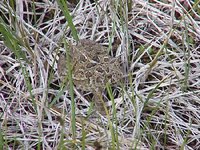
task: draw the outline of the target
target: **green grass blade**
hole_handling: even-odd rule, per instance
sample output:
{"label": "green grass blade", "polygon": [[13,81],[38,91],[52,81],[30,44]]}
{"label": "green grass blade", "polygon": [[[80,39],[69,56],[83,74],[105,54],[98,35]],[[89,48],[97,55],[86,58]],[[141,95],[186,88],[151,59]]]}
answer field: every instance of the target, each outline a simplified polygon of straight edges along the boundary
{"label": "green grass blade", "polygon": [[80,120],[82,121],[82,138],[81,142],[82,148],[80,149],[85,150],[86,144],[86,139],[85,141],[87,133],[86,132],[84,124],[85,124],[84,121],[84,119]]}
{"label": "green grass blade", "polygon": [[26,57],[25,53],[22,51],[20,46],[21,46],[19,38],[15,34],[14,32],[9,29],[9,28],[4,22],[2,18],[0,18],[0,32],[2,35],[0,38],[0,39],[4,41],[4,43],[15,55],[20,64],[20,66],[22,70],[26,84],[28,88],[29,93],[30,93],[33,104],[35,108],[35,111],[37,111],[36,107],[36,103],[33,97],[32,92],[32,88],[31,84],[29,80],[28,71],[27,73],[26,69],[21,61],[21,60],[25,60],[28,63],[30,63]]}
{"label": "green grass blade", "polygon": [[4,150],[3,149],[4,143],[3,134],[3,132],[0,127],[0,149]]}
{"label": "green grass blade", "polygon": [[0,17],[0,32],[2,35],[0,38],[0,39],[4,41],[4,43],[9,49],[13,51],[17,58],[17,59],[21,60],[22,59],[26,61],[28,63],[30,63],[26,57],[24,52],[21,50],[20,46],[20,42],[19,40],[20,38],[16,36],[14,32],[9,29],[9,27],[4,23],[2,18]]}
{"label": "green grass blade", "polygon": [[68,24],[72,32],[73,39],[74,38],[77,42],[79,40],[78,36],[77,31],[73,23],[72,16],[70,14],[68,7],[66,3],[66,1],[62,0],[57,0],[58,3],[64,15],[68,22]]}
{"label": "green grass blade", "polygon": [[[117,147],[117,149],[119,149],[119,145],[118,134],[117,121],[118,123],[117,118],[115,105],[114,98],[112,92],[112,91],[111,87],[109,83],[107,83],[106,86],[106,88],[108,92],[108,94],[112,102],[113,113],[112,122],[110,122],[111,131],[112,141],[112,146],[114,150],[115,148],[115,144]],[[116,125],[114,128],[113,124],[117,124]]]}
{"label": "green grass blade", "polygon": [[72,70],[70,54],[70,49],[68,44],[64,39],[64,44],[66,52],[67,59],[66,63],[68,64],[66,64],[68,69],[68,75],[70,92],[71,102],[71,111],[72,111],[71,115],[72,131],[73,140],[77,139],[76,138],[76,127],[75,112],[75,107],[74,92],[73,82],[72,75]]}

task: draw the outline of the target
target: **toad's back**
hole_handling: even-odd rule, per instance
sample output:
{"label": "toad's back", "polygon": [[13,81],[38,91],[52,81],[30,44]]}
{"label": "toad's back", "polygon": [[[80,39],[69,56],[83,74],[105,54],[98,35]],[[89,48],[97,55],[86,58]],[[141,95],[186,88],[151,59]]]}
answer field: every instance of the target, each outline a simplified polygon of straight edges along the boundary
{"label": "toad's back", "polygon": [[[98,91],[100,93],[105,88],[107,81],[111,84],[115,84],[119,82],[122,78],[122,73],[119,60],[116,58],[111,57],[108,53],[106,48],[98,44],[93,41],[87,40],[80,40],[78,44],[75,46],[71,46],[71,50],[70,54],[72,65],[72,76],[74,84],[78,89],[85,91],[89,91],[93,92],[94,96]],[[58,72],[60,76],[63,76],[67,74],[66,61],[66,57],[62,54],[59,59],[58,66]]]}

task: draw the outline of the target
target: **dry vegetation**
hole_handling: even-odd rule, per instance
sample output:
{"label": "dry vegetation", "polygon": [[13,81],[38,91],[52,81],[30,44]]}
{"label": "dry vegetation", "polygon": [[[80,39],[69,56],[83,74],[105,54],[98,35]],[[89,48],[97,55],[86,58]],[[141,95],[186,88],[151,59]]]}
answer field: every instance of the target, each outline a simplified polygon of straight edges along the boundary
{"label": "dry vegetation", "polygon": [[[1,18],[0,25],[0,149],[102,149],[183,149],[187,150],[200,149],[200,10],[199,1],[179,0],[152,0],[148,2],[144,0],[132,1],[115,1],[99,0],[95,2],[88,0],[82,0],[77,4],[72,0],[66,4],[74,22],[70,22],[70,16],[66,16],[68,11],[63,12],[57,1],[37,1],[20,0],[12,1],[0,0],[0,7]],[[59,52],[64,51],[63,40],[75,44],[76,34],[73,30],[73,24],[77,30],[77,34],[80,39],[90,39],[107,46],[110,53],[113,57],[120,57],[124,69],[125,81],[122,86],[112,88],[112,93],[110,97],[114,98],[116,109],[110,109],[110,115],[102,116],[94,111],[90,106],[90,102],[86,100],[88,93],[81,94],[75,89],[76,116],[71,113],[73,108],[69,92],[63,87],[64,83],[59,80],[57,72],[57,61]],[[106,104],[112,107],[111,101]],[[71,120],[76,118],[76,124]]]}

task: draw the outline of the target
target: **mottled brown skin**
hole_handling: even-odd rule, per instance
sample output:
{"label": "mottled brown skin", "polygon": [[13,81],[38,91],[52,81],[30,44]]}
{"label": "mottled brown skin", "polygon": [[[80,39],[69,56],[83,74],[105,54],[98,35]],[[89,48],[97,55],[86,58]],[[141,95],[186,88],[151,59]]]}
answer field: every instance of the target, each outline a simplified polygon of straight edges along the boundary
{"label": "mottled brown skin", "polygon": [[[111,57],[108,53],[106,48],[95,42],[90,40],[80,40],[78,44],[75,46],[70,46],[70,56],[72,64],[72,76],[74,85],[79,89],[83,91],[91,91],[94,95],[93,99],[95,104],[96,109],[102,114],[105,115],[105,111],[103,101],[102,94],[107,82],[111,84],[115,84],[119,83],[122,78],[122,73],[119,60],[116,58]],[[63,78],[67,73],[66,60],[66,56],[61,54],[58,63],[58,73],[61,78]]]}

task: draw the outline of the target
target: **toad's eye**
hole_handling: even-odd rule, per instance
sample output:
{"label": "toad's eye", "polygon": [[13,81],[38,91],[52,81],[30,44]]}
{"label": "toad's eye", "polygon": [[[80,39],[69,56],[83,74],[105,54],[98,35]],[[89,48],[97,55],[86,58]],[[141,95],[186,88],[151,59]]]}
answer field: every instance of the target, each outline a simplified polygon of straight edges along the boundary
{"label": "toad's eye", "polygon": [[109,57],[104,57],[103,60],[104,62],[108,62],[109,61]]}

